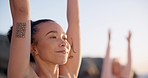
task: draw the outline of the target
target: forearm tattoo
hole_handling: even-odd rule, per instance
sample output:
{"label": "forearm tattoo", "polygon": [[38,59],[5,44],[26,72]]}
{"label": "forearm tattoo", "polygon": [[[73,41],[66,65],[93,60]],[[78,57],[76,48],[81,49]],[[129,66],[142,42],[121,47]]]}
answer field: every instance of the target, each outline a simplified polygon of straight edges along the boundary
{"label": "forearm tattoo", "polygon": [[16,30],[16,37],[19,38],[25,38],[26,27],[26,23],[17,23]]}

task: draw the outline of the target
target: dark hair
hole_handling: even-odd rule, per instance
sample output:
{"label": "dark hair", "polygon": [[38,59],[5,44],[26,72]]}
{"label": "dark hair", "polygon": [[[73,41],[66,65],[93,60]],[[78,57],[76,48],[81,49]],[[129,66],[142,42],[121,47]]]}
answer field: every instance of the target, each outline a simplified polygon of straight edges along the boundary
{"label": "dark hair", "polygon": [[[31,44],[33,44],[37,45],[37,41],[34,37],[35,35],[38,31],[38,27],[37,26],[38,24],[43,23],[50,21],[51,22],[56,22],[54,20],[48,19],[40,19],[42,20],[32,21],[31,19]],[[13,27],[12,25],[7,34],[7,36],[9,41],[11,44],[11,40]],[[31,62],[35,62],[33,57],[30,53],[30,60]]]}

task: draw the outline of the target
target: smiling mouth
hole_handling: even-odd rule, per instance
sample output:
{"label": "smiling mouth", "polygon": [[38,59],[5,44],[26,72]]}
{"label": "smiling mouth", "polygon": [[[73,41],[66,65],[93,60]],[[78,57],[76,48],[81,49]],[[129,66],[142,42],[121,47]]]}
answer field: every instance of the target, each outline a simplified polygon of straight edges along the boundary
{"label": "smiling mouth", "polygon": [[67,50],[60,50],[62,51],[57,51],[57,53],[67,54],[69,53],[65,51]]}

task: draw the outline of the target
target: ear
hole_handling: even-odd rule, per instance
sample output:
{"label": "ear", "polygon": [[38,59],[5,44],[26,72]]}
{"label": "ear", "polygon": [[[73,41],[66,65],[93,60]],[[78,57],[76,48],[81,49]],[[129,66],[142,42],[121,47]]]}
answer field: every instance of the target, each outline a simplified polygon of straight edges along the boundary
{"label": "ear", "polygon": [[35,45],[31,45],[31,54],[34,56],[38,55],[38,51]]}

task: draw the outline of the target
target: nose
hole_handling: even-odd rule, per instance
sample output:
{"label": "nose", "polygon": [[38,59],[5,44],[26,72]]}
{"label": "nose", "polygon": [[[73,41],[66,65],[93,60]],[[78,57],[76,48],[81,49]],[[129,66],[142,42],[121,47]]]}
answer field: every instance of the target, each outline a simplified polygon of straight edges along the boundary
{"label": "nose", "polygon": [[68,45],[67,44],[64,40],[61,40],[60,47],[64,47]]}

